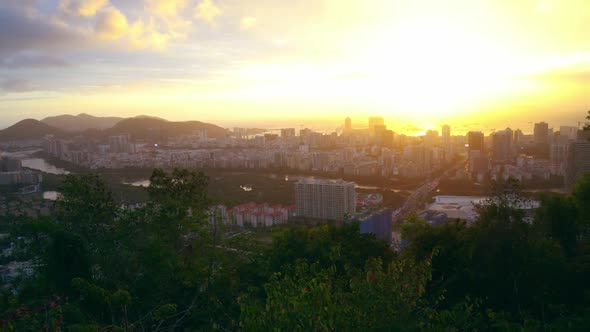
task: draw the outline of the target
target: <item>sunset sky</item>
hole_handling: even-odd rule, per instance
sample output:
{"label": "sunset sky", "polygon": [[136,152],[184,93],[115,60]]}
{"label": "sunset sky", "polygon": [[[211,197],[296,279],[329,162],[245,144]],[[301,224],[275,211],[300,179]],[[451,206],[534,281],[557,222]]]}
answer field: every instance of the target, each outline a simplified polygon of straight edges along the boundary
{"label": "sunset sky", "polygon": [[390,127],[399,132],[451,123],[459,131],[470,129],[488,130],[509,126],[531,132],[531,121],[548,121],[553,126],[576,125],[590,108],[590,1],[586,0],[358,0],[0,0],[0,128],[24,118],[38,118],[65,113],[128,116],[147,114],[174,120],[200,120],[226,126],[284,126],[334,129],[347,116],[353,117],[353,125],[365,126],[370,115],[382,115]]}

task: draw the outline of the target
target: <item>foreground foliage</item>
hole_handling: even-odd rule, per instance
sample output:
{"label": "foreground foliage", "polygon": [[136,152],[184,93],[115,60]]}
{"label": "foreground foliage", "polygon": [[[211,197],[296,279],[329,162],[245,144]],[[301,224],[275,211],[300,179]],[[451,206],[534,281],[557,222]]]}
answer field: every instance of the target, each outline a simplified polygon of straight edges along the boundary
{"label": "foreground foliage", "polygon": [[581,181],[571,196],[544,196],[535,214],[528,217],[516,207],[520,196],[514,186],[498,187],[493,199],[479,207],[480,219],[471,226],[453,221],[435,228],[415,218],[404,226],[403,235],[410,243],[400,255],[371,236],[359,234],[358,225],[325,225],[314,227],[293,227],[275,236],[269,245],[207,220],[207,209],[212,203],[206,195],[207,178],[201,173],[178,169],[170,174],[156,169],[151,177],[150,198],[144,205],[129,209],[119,207],[98,175],[69,175],[61,188],[62,195],[50,217],[12,222],[10,230],[22,258],[27,259],[34,268],[31,274],[4,285],[0,298],[0,331],[183,331],[209,330],[284,331],[406,331],[437,330],[452,331],[511,330],[590,331],[590,287],[586,281],[590,271],[590,178]]}

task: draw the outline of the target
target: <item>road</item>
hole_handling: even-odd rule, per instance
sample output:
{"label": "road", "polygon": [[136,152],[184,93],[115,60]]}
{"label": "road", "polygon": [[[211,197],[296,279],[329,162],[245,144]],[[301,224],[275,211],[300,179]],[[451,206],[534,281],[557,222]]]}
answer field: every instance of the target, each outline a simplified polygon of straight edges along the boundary
{"label": "road", "polygon": [[403,206],[393,212],[393,216],[394,224],[402,221],[409,216],[419,211],[427,201],[430,195],[438,186],[442,176],[449,176],[459,168],[465,166],[465,160],[462,159],[452,165],[440,175],[436,178],[427,180],[410,195],[406,200]]}

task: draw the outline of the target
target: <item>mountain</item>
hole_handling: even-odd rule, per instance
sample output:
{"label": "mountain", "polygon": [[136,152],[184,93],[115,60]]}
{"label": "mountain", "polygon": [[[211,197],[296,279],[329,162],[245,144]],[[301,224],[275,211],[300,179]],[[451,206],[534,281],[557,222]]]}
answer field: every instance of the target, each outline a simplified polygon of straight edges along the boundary
{"label": "mountain", "polygon": [[39,139],[43,138],[46,134],[52,134],[58,136],[64,136],[67,134],[61,130],[34,119],[25,119],[7,128],[0,131],[0,141],[22,140],[33,139]]}
{"label": "mountain", "polygon": [[111,128],[125,118],[118,117],[98,117],[83,113],[75,116],[71,115],[62,115],[44,118],[40,121],[46,124],[69,132],[78,132],[90,129],[100,129],[102,130]]}
{"label": "mountain", "polygon": [[104,132],[108,134],[129,134],[135,138],[144,138],[155,135],[168,136],[176,136],[197,134],[199,130],[206,129],[208,138],[221,138],[226,136],[229,131],[216,125],[197,121],[174,122],[152,117],[136,117],[122,120],[113,127]]}

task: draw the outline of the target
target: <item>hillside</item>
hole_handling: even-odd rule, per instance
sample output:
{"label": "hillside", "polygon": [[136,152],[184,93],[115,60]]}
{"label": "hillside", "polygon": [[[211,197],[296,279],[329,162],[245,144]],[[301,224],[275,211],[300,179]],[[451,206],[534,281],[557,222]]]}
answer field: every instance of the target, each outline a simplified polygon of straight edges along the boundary
{"label": "hillside", "polygon": [[70,132],[78,132],[90,129],[98,129],[102,130],[111,128],[125,118],[118,117],[98,117],[83,113],[75,116],[73,115],[63,115],[48,117],[41,120],[41,122],[59,129]]}
{"label": "hillside", "polygon": [[48,134],[52,134],[58,136],[64,136],[65,132],[61,130],[34,119],[25,119],[7,128],[0,131],[0,141],[22,140],[31,139],[39,139],[43,137]]}
{"label": "hillside", "polygon": [[129,133],[132,137],[141,139],[151,135],[177,136],[195,134],[202,129],[206,129],[209,138],[220,138],[226,136],[228,130],[215,125],[198,121],[188,121],[180,122],[168,121],[161,119],[149,117],[137,117],[123,120],[118,123],[112,128],[105,131],[108,134],[116,134]]}

